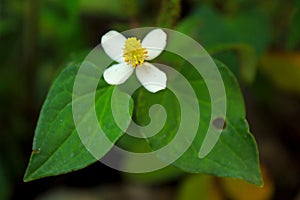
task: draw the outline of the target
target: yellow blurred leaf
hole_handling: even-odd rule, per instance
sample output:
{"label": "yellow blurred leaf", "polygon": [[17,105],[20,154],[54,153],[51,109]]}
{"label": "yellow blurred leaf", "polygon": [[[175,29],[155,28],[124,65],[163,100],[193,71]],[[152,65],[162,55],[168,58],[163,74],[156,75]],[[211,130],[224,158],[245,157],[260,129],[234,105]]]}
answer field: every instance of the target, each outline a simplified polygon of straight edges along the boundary
{"label": "yellow blurred leaf", "polygon": [[300,93],[300,52],[289,53],[273,52],[271,53],[265,54],[261,60],[261,71],[274,83],[276,87],[282,90],[287,91],[293,92]]}
{"label": "yellow blurred leaf", "polygon": [[263,168],[262,170],[262,174],[264,182],[264,186],[261,188],[243,181],[241,180],[226,178],[222,178],[220,181],[222,185],[222,187],[226,196],[233,200],[270,200],[273,192],[273,186],[272,182],[268,176],[267,176],[266,172]]}
{"label": "yellow blurred leaf", "polygon": [[222,200],[221,194],[218,187],[216,186],[214,181],[215,179],[214,177],[205,175],[197,174],[198,175],[194,175],[190,176],[183,181],[179,189],[178,195],[177,196],[177,200]]}

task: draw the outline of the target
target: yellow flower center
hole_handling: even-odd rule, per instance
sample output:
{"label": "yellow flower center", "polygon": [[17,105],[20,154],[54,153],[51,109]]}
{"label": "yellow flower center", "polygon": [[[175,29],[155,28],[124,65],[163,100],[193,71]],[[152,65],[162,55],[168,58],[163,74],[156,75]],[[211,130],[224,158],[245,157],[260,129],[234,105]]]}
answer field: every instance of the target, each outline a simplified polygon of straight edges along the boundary
{"label": "yellow flower center", "polygon": [[145,58],[149,57],[148,56],[148,51],[147,53],[146,48],[142,48],[140,40],[136,40],[138,39],[135,37],[130,37],[132,38],[128,38],[125,43],[125,47],[123,49],[123,57],[125,58],[125,62],[132,65],[134,67],[138,66],[144,63]]}

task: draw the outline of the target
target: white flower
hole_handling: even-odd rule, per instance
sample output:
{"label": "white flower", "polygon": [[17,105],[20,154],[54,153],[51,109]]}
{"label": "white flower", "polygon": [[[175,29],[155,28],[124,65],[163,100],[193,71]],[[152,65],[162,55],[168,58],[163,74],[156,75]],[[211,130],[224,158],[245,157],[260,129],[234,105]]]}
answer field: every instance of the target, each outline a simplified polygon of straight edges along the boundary
{"label": "white flower", "polygon": [[160,29],[156,29],[149,32],[141,42],[135,37],[128,38],[126,39],[123,35],[116,31],[110,31],[101,37],[101,44],[104,50],[109,57],[118,62],[118,64],[115,64],[105,70],[103,75],[105,80],[108,84],[114,85],[118,85],[124,83],[128,79],[135,69],[137,78],[146,89],[151,92],[154,93],[161,90],[166,88],[166,83],[167,79],[166,74],[153,65],[148,62],[145,62],[145,60],[151,60],[157,57],[164,49],[166,45],[166,41],[167,37],[166,33]]}

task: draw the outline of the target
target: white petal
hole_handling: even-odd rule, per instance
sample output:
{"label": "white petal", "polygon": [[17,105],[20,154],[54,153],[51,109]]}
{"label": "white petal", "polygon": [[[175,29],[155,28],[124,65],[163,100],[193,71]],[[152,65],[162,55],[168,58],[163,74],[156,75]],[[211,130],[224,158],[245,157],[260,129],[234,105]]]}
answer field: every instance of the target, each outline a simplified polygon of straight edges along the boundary
{"label": "white petal", "polygon": [[125,43],[126,39],[123,35],[116,31],[113,30],[106,33],[106,34],[102,36],[101,40],[101,44],[104,50],[109,57],[118,62],[124,62],[123,54],[123,50]]}
{"label": "white petal", "polygon": [[161,54],[161,53],[164,49],[166,45],[167,36],[165,32],[161,29],[156,29],[151,31],[145,36],[145,37],[142,42],[142,47],[147,49],[148,53],[148,56],[146,60],[151,60],[155,58],[159,55]]}
{"label": "white petal", "polygon": [[108,84],[114,85],[118,85],[124,83],[130,76],[133,73],[134,69],[132,66],[125,63],[119,63],[121,64],[117,64],[113,65],[107,69],[105,70],[103,75],[105,80]]}
{"label": "white petal", "polygon": [[146,62],[141,66],[136,67],[136,75],[139,80],[146,89],[151,92],[154,93],[158,91],[162,90],[166,88],[166,84],[167,78],[165,73],[153,65],[147,62]]}

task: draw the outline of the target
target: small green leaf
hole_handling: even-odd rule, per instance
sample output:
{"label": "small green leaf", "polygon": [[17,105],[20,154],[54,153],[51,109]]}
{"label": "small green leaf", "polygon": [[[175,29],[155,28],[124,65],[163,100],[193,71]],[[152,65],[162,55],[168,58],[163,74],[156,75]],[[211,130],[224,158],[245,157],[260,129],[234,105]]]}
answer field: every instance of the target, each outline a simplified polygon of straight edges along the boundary
{"label": "small green leaf", "polygon": [[[226,119],[211,119],[211,108],[210,95],[206,86],[205,81],[202,77],[198,75],[191,65],[187,63],[182,67],[180,72],[189,80],[197,96],[200,110],[200,117],[199,128],[196,136],[192,143],[180,158],[172,164],[187,172],[199,172],[224,177],[230,177],[243,179],[249,182],[257,185],[261,185],[262,181],[260,172],[257,147],[253,136],[250,134],[248,125],[245,118],[245,110],[242,95],[237,82],[233,75],[223,63],[216,62],[225,86],[227,102],[227,108]],[[155,104],[159,104],[164,107],[168,116],[162,130],[154,136],[147,139],[152,149],[157,150],[171,143],[177,133],[180,123],[188,123],[191,125],[195,120],[193,116],[198,113],[194,113],[195,107],[186,107],[190,115],[190,119],[181,119],[182,115],[180,111],[182,103],[177,101],[173,93],[168,89],[153,95],[144,90],[140,90],[138,100],[139,104],[137,105],[136,112],[137,122],[142,125],[149,123],[149,118],[147,113],[150,107]],[[218,129],[223,127],[218,127],[218,120],[225,120],[225,126],[218,141],[210,153],[205,157],[200,159],[198,155],[208,127],[212,124]],[[157,115],[152,116],[151,120],[156,121],[162,117],[158,112]],[[159,157],[168,162],[169,158],[162,154],[158,154]],[[174,155],[178,147],[174,148]],[[187,142],[190,138],[184,138]]]}
{"label": "small green leaf", "polygon": [[[250,9],[230,14],[224,14],[213,8],[208,6],[201,6],[196,8],[192,14],[188,16],[177,26],[177,30],[184,33],[189,35],[194,38],[202,44],[209,52],[211,48],[216,48],[221,45],[242,44],[240,43],[251,45],[256,51],[257,55],[261,55],[265,50],[269,44],[270,40],[269,34],[271,29],[266,14],[256,9]],[[254,37],[254,35],[258,35],[260,37]]]}
{"label": "small green leaf", "polygon": [[[83,94],[78,93],[72,101],[73,89],[76,75],[79,69],[78,65],[71,64],[64,70],[60,74],[53,84],[43,105],[35,132],[32,152],[29,164],[24,177],[24,181],[29,181],[48,176],[52,176],[69,172],[83,168],[91,164],[99,159],[109,151],[111,147],[123,133],[115,122],[110,104],[112,95],[115,88],[114,86],[109,86],[100,80],[94,99],[95,105],[91,105],[90,110],[83,116],[81,116],[82,123],[75,126],[72,108],[72,103],[76,104],[85,103],[86,100],[92,97],[92,92]],[[82,139],[78,133],[78,126],[83,126],[91,129],[90,133],[86,133],[92,143],[89,147],[96,146],[99,153],[97,156],[91,154],[84,145]],[[97,137],[99,127],[98,124],[92,124],[91,115],[94,110],[96,110],[98,121],[111,143],[107,145]],[[123,116],[119,116],[123,121],[122,127],[128,127],[131,120],[125,112]],[[95,78],[91,72],[90,76],[83,77],[87,84]],[[119,98],[120,101],[131,98],[127,95],[120,93]],[[90,64],[91,70],[99,70],[96,66]],[[130,113],[134,105],[130,100]],[[123,113],[118,114],[123,115]]]}
{"label": "small green leaf", "polygon": [[[258,59],[266,49],[270,42],[270,31],[271,29],[269,25],[268,18],[263,12],[253,9],[245,10],[241,12],[226,14],[222,13],[211,7],[202,5],[199,7],[195,8],[194,12],[188,16],[177,26],[177,30],[190,36],[197,40],[210,54],[214,54],[213,56],[226,64],[235,74],[239,78],[240,78],[247,83],[251,83],[254,80],[256,72],[256,67]],[[233,57],[221,55],[219,53],[231,51],[236,54],[237,62],[233,62]]]}

